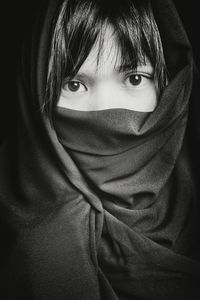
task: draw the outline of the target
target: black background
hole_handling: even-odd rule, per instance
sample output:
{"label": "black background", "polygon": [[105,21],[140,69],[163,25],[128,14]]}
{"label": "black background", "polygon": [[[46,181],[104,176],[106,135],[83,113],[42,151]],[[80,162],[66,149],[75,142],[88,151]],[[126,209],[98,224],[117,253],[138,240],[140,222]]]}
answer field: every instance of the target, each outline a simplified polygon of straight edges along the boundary
{"label": "black background", "polygon": [[[2,54],[1,57],[1,74],[2,82],[0,114],[0,136],[5,134],[12,129],[12,126],[15,121],[16,110],[17,108],[16,85],[17,64],[21,46],[24,37],[32,23],[40,1],[38,0],[30,0],[24,1],[13,1],[13,3],[9,1],[1,7],[2,17],[3,15],[1,27],[2,28],[1,43]],[[199,20],[200,18],[198,6],[198,1],[188,1],[174,0],[174,1],[187,33],[193,47],[194,57],[199,68],[200,66],[199,26]]]}

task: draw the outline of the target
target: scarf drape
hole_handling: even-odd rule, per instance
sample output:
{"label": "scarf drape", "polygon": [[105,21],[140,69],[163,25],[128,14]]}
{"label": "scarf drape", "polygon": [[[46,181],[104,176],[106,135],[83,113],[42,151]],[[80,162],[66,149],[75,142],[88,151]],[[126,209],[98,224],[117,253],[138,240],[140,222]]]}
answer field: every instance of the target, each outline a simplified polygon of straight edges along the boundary
{"label": "scarf drape", "polygon": [[199,98],[198,79],[189,42],[173,4],[168,0],[152,0],[152,5],[162,40],[166,61],[171,77],[168,84],[160,98],[156,110],[151,113],[143,113],[118,108],[99,111],[82,112],[58,107],[54,113],[54,129],[41,111],[45,90],[52,21],[53,17],[62,1],[45,0],[32,35],[24,48],[19,70],[18,91],[20,110],[19,119],[14,132],[1,146],[0,163],[0,197],[3,246],[1,265],[2,287],[8,299],[200,299],[200,256],[199,197],[198,176],[200,168],[198,160],[199,146]]}

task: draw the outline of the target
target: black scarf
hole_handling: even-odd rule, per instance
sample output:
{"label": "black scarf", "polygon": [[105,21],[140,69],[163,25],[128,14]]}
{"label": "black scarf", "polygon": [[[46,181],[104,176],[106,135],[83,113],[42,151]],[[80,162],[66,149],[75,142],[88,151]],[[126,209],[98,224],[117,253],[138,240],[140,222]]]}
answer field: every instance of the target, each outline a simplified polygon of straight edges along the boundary
{"label": "black scarf", "polygon": [[200,169],[199,162],[199,125],[198,82],[190,45],[174,7],[169,0],[153,0],[152,5],[161,35],[167,64],[171,77],[169,84],[159,100],[159,104],[153,113],[143,113],[122,109],[112,109],[100,111],[83,112],[60,108],[55,111],[54,118],[55,131],[51,127],[49,121],[41,111],[45,89],[48,62],[46,54],[50,46],[50,33],[53,17],[61,1],[45,1],[32,36],[24,49],[19,76],[19,91],[20,113],[16,131],[1,145],[0,172],[0,194],[2,231],[4,239],[4,247],[2,251],[2,286],[5,290],[7,299],[15,299],[16,295],[21,299],[69,299],[196,299],[200,299],[200,273],[199,198],[198,177]]}

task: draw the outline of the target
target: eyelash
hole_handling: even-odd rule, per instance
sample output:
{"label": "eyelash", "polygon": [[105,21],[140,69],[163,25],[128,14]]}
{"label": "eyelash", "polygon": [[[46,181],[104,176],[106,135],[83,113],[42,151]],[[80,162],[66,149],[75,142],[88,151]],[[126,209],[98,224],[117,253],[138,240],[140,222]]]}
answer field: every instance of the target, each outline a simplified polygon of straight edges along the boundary
{"label": "eyelash", "polygon": [[[139,72],[141,73],[137,72],[139,73],[133,73],[126,75],[124,82],[125,82],[132,77],[137,76],[140,78],[140,81],[138,85],[134,85],[130,83],[130,84],[136,88],[140,86],[143,78],[150,80],[154,79],[153,78],[153,76],[154,75],[145,73]],[[80,84],[84,89],[84,91],[87,91],[88,91],[88,89],[86,85],[80,81],[78,80],[71,80],[67,82],[63,85],[63,89],[66,90],[68,89],[69,91],[69,85],[70,83],[74,84],[78,84],[78,85],[80,89]],[[76,92],[75,90],[73,91],[71,90],[70,92],[74,93],[78,92],[78,90]],[[84,92],[80,90],[79,93],[82,92]],[[65,88],[67,85],[67,89]]]}

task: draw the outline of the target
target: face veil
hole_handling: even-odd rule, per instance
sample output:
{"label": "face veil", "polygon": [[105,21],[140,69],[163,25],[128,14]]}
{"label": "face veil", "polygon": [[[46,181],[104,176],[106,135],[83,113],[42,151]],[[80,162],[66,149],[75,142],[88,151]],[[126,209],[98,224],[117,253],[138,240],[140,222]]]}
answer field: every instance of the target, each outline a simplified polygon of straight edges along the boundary
{"label": "face veil", "polygon": [[[200,168],[198,161],[199,145],[199,130],[198,77],[189,42],[173,4],[168,0],[152,0],[152,7],[161,37],[167,66],[171,75],[168,85],[160,97],[157,108],[151,113],[142,113],[118,108],[109,110],[84,112],[58,108],[54,112],[54,127],[41,110],[45,93],[48,64],[48,56],[54,17],[58,12],[63,1],[47,1],[43,3],[32,34],[24,47],[20,64],[18,80],[19,119],[14,132],[1,146],[0,165],[0,194],[2,231],[5,237],[4,248],[9,250],[2,257],[5,266],[1,272],[4,276],[2,283],[8,300],[15,295],[27,299],[57,298],[66,299],[198,299],[200,295],[199,284],[200,280],[199,201],[199,193],[197,181]],[[13,268],[15,275],[11,276]]]}

